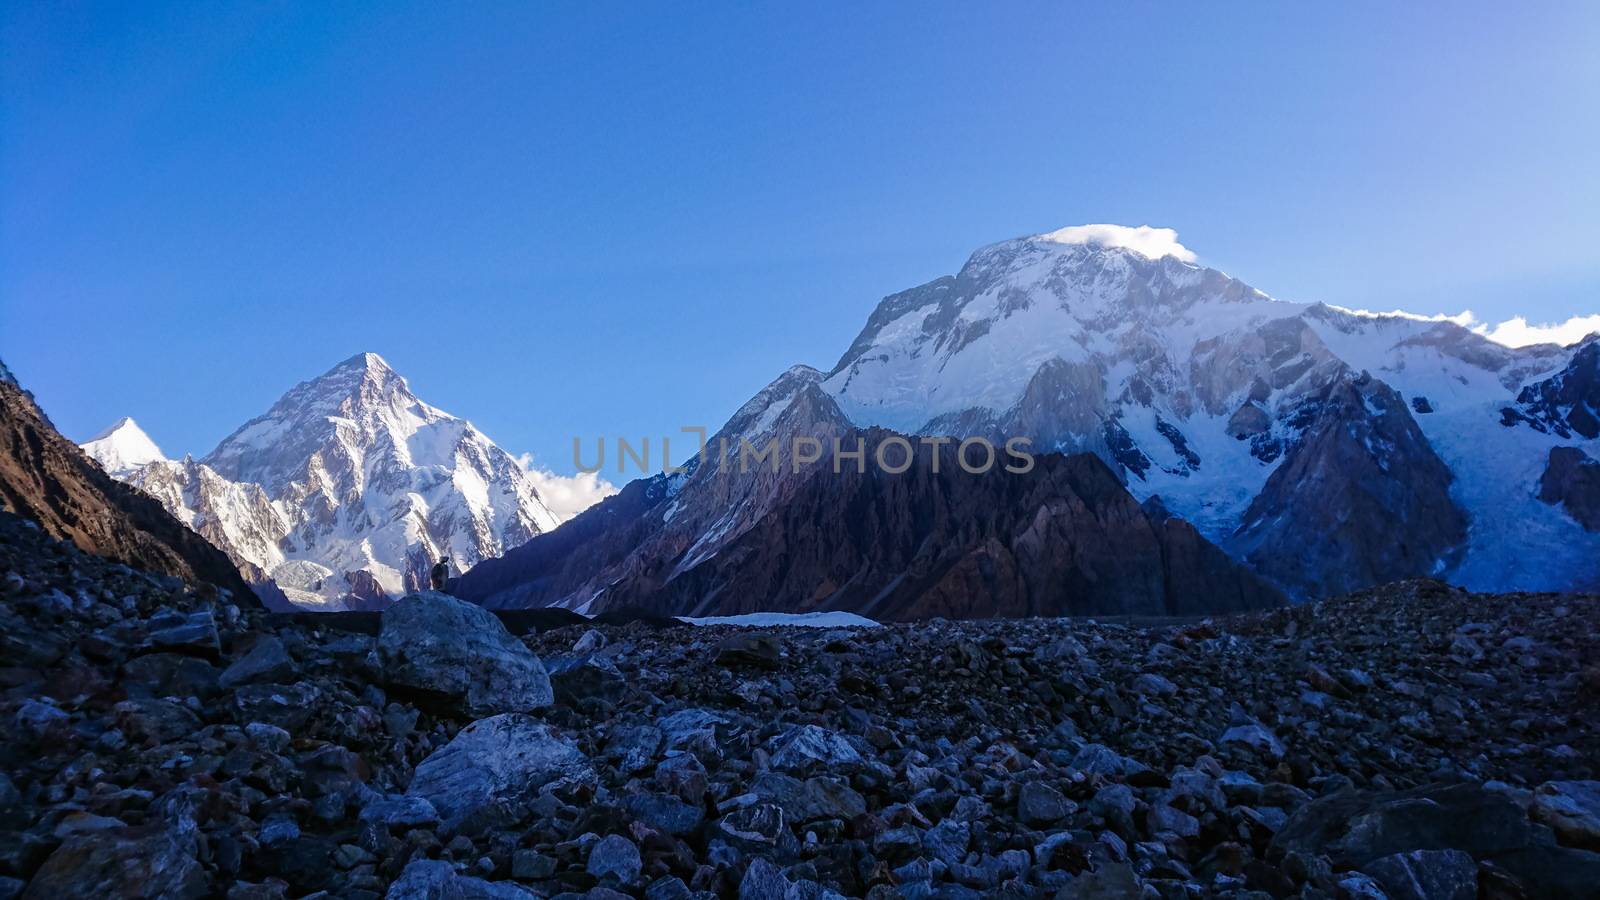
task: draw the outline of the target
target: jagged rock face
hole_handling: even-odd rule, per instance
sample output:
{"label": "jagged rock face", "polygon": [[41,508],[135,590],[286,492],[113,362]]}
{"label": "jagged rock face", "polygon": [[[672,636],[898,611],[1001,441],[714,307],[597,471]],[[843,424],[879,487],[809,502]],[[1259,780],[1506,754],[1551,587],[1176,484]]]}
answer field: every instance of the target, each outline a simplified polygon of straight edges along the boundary
{"label": "jagged rock face", "polygon": [[1560,505],[1589,532],[1600,531],[1600,462],[1576,447],[1558,447],[1551,450],[1545,472],[1541,479],[1539,499],[1547,503]]}
{"label": "jagged rock face", "polygon": [[148,462],[124,472],[126,482],[161,501],[163,506],[225,553],[242,569],[270,572],[285,560],[281,544],[290,531],[288,522],[259,485],[228,480],[190,456],[180,461],[163,459]]}
{"label": "jagged rock face", "polygon": [[1517,396],[1519,407],[1508,407],[1504,412],[1504,424],[1511,425],[1521,421],[1540,431],[1548,430],[1564,438],[1579,437],[1589,439],[1600,437],[1600,340],[1590,340],[1575,353],[1570,362],[1563,370],[1548,378],[1525,387]]}
{"label": "jagged rock face", "polygon": [[71,541],[85,550],[149,570],[217,585],[245,598],[253,595],[227,557],[170,515],[158,501],[113,479],[71,442],[59,434],[28,394],[13,382],[0,380],[0,508],[38,523],[48,534]]}
{"label": "jagged rock face", "polygon": [[1366,374],[1343,379],[1309,402],[1302,413],[1310,423],[1250,506],[1229,546],[1258,570],[1300,596],[1330,596],[1373,584],[1446,570],[1466,538],[1467,518],[1450,498],[1451,473],[1430,446],[1398,393]]}
{"label": "jagged rock face", "polygon": [[[999,469],[976,476],[960,470],[953,446],[940,451],[937,474],[927,448],[909,471],[892,475],[877,467],[815,472],[801,482],[786,501],[702,563],[678,567],[666,580],[643,578],[611,585],[606,602],[696,616],[737,614],[775,608],[788,611],[847,610],[880,619],[1101,614],[1169,615],[1260,608],[1282,602],[1282,597],[1177,520],[1151,521],[1103,462],[1091,455],[1038,457],[1034,471],[1019,475]],[[866,440],[873,453],[888,432],[872,432]]]}
{"label": "jagged rock face", "polygon": [[557,523],[520,465],[473,426],[424,403],[411,392],[405,380],[374,354],[361,354],[288,392],[265,414],[245,424],[202,460],[167,461],[128,419],[86,446],[110,472],[158,497],[168,509],[227,553],[248,575],[272,576],[289,602],[311,609],[367,609],[381,607],[393,596],[427,586],[430,568],[446,554],[458,572],[554,528]]}

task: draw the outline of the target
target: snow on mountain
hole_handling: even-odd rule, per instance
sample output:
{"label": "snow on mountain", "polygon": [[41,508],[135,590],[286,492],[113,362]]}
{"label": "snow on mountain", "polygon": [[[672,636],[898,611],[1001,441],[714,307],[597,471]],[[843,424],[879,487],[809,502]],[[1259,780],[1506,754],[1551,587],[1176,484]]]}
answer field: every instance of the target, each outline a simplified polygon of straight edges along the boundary
{"label": "snow on mountain", "polygon": [[132,418],[125,417],[81,445],[82,449],[109,473],[115,476],[125,475],[149,463],[165,459],[164,454],[154,442],[137,424]]}
{"label": "snow on mountain", "polygon": [[[1200,265],[1169,229],[1080,226],[979,248],[958,273],[885,298],[822,384],[855,425],[877,425],[909,433],[1033,437],[1036,450],[1093,451],[1124,472],[1136,496],[1156,496],[1216,542],[1227,544],[1274,470],[1296,451],[1314,412],[1307,403],[1367,371],[1403,396],[1424,436],[1452,471],[1451,497],[1472,521],[1465,549],[1449,566],[1481,589],[1569,587],[1584,574],[1572,565],[1540,566],[1535,559],[1600,553],[1600,536],[1575,532],[1561,510],[1537,503],[1528,506],[1549,447],[1566,439],[1557,434],[1506,434],[1498,413],[1525,386],[1567,365],[1574,349],[1553,344],[1507,347],[1451,318],[1363,312],[1278,300],[1220,271]],[[1494,525],[1504,509],[1521,517],[1513,530]]]}
{"label": "snow on mountain", "polygon": [[243,425],[203,459],[175,462],[154,458],[129,467],[132,435],[120,422],[103,451],[119,468],[119,476],[142,487],[246,568],[253,566],[277,580],[291,599],[302,605],[337,609],[355,595],[369,602],[378,590],[393,596],[425,584],[429,567],[447,555],[457,573],[558,526],[524,467],[469,423],[427,404],[413,394],[406,381],[378,355],[363,352],[289,391],[268,411]]}

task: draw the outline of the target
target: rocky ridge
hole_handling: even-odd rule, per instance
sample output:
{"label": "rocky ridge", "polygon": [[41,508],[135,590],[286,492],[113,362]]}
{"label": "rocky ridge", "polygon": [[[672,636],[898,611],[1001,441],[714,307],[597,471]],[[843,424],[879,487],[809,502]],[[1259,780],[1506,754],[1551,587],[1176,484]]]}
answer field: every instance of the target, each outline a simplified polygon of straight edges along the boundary
{"label": "rocky ridge", "polygon": [[226,595],[89,556],[16,517],[0,516],[0,717],[0,896],[341,897],[982,897],[1595,897],[1600,872],[1600,596],[1471,595],[1431,582],[1411,582],[1326,602],[1220,619],[943,621],[859,629],[668,627],[670,621],[570,625],[516,637],[483,612],[444,595],[419,595],[380,615],[276,616],[234,604]]}

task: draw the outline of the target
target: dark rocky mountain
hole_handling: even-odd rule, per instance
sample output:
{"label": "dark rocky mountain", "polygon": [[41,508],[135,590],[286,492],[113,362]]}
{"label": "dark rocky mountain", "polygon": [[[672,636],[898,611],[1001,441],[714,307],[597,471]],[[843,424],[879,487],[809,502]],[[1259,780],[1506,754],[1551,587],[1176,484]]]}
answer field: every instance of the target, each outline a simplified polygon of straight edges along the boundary
{"label": "dark rocky mountain", "polygon": [[1401,396],[1384,383],[1364,373],[1342,377],[1306,400],[1290,419],[1302,424],[1285,457],[1247,509],[1239,530],[1228,546],[1261,573],[1303,596],[1331,596],[1413,575],[1446,571],[1465,540],[1468,520],[1449,495],[1453,475],[1431,447]]}
{"label": "dark rocky mountain", "polygon": [[50,535],[73,542],[86,551],[147,570],[223,587],[242,599],[254,595],[228,557],[170,515],[157,500],[112,478],[70,441],[60,435],[31,396],[9,377],[0,378],[0,509],[35,522]]}
{"label": "dark rocky mountain", "polygon": [[[1577,447],[1556,447],[1551,450],[1546,470],[1541,479],[1539,498],[1547,503],[1560,505],[1588,531],[1600,531],[1600,462]],[[1594,563],[1600,569],[1600,559]]]}
{"label": "dark rocky mountain", "polygon": [[[276,615],[219,601],[178,581],[110,563],[0,513],[0,896],[36,900],[84,897],[618,898],[1063,897],[1594,898],[1600,879],[1600,596],[1472,595],[1432,582],[1411,582],[1336,600],[1182,624],[1040,619],[929,622],[869,628],[664,628],[581,622],[515,638],[490,614],[447,596],[424,593],[380,613]],[[379,627],[345,631],[352,616]]]}
{"label": "dark rocky mountain", "polygon": [[1590,337],[1574,354],[1566,368],[1548,378],[1528,385],[1517,396],[1517,406],[1503,409],[1503,422],[1508,425],[1524,422],[1540,431],[1549,431],[1563,438],[1579,437],[1589,439],[1600,437],[1600,340]]}
{"label": "dark rocky mountain", "polygon": [[[639,481],[564,526],[464,575],[454,589],[458,595],[496,608],[561,605],[592,611],[640,607],[676,615],[711,616],[770,610],[790,612],[845,610],[883,619],[1088,614],[1199,614],[1268,607],[1283,598],[1180,520],[1146,514],[1109,468],[1095,456],[1041,455],[1027,473],[1010,472],[1002,449],[992,470],[979,476],[962,471],[954,443],[935,448],[883,430],[850,428],[813,370],[796,368],[762,391],[708,442],[707,458],[690,462],[688,472]],[[757,448],[774,441],[782,457],[777,470],[740,459],[740,439]],[[790,457],[795,437],[814,437],[818,460],[797,468]],[[875,464],[885,441],[903,441],[917,450],[909,462],[897,445],[882,451],[897,475]],[[835,454],[834,440],[843,448],[865,447],[865,465]]]}
{"label": "dark rocky mountain", "polygon": [[[1032,473],[971,475],[960,470],[953,447],[945,446],[936,468],[926,447],[908,471],[894,475],[874,467],[819,473],[803,480],[783,502],[708,559],[688,568],[660,566],[667,576],[614,583],[606,593],[607,605],[644,606],[680,614],[729,615],[774,609],[792,612],[843,610],[882,620],[1080,615],[1180,615],[1266,608],[1283,602],[1281,594],[1226,556],[1180,519],[1148,517],[1101,459],[1090,454],[1038,456]],[[874,430],[864,436],[871,451],[893,434]]]}

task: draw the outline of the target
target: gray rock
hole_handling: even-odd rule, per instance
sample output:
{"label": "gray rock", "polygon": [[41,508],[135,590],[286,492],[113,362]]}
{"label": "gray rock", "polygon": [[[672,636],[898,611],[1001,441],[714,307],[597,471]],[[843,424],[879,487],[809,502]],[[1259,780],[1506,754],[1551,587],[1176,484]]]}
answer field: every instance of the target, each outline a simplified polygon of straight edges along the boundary
{"label": "gray rock", "polygon": [[681,836],[691,834],[704,820],[704,807],[687,804],[675,796],[653,792],[641,792],[624,795],[621,805],[635,818],[668,833]]}
{"label": "gray rock", "polygon": [[615,664],[606,657],[594,654],[560,656],[548,659],[546,668],[555,697],[566,704],[590,698],[598,698],[613,701],[621,697],[626,689],[626,680]]}
{"label": "gray rock", "polygon": [[1360,868],[1371,860],[1416,850],[1460,850],[1479,857],[1529,847],[1533,837],[1526,814],[1504,795],[1470,784],[1428,787],[1394,793],[1347,791],[1319,798],[1294,812],[1272,840],[1273,852],[1296,852],[1328,856],[1336,868]]}
{"label": "gray rock", "polygon": [[589,762],[574,743],[555,734],[548,725],[522,714],[503,714],[475,722],[462,729],[446,746],[434,752],[418,765],[406,796],[427,799],[438,812],[446,830],[475,831],[490,825],[520,821],[527,813],[527,807],[547,785],[565,779],[593,777]]}
{"label": "gray rock", "polygon": [[1074,757],[1070,763],[1071,767],[1088,773],[1127,776],[1147,769],[1143,764],[1115,752],[1104,745],[1091,743],[1084,746]]}
{"label": "gray rock", "polygon": [[789,728],[775,739],[772,745],[772,767],[788,771],[803,771],[818,768],[833,772],[862,765],[865,759],[845,737],[815,725],[802,725]]}
{"label": "gray rock", "polygon": [[1542,784],[1534,790],[1530,812],[1534,820],[1544,823],[1552,828],[1562,843],[1591,850],[1600,850],[1600,781],[1555,781]]}
{"label": "gray rock", "polygon": [[1474,900],[1478,897],[1477,864],[1471,855],[1458,850],[1418,850],[1375,859],[1360,869],[1379,883],[1391,900]]}
{"label": "gray rock", "polygon": [[1220,743],[1239,745],[1276,759],[1284,756],[1285,748],[1274,734],[1259,723],[1250,723],[1230,727],[1219,737]]}
{"label": "gray rock", "polygon": [[738,896],[739,900],[785,900],[792,886],[790,882],[777,867],[764,858],[757,857],[752,859],[739,883]]}
{"label": "gray rock", "polygon": [[219,679],[220,687],[230,689],[242,684],[263,681],[287,681],[294,673],[294,664],[281,641],[276,636],[268,634],[259,637],[250,651],[223,671]]}
{"label": "gray rock", "polygon": [[192,820],[170,824],[162,820],[143,827],[111,829],[70,835],[49,857],[32,878],[22,896],[28,900],[54,900],[73,897],[129,897],[198,898],[209,893],[208,876],[196,856],[198,848],[197,833]]}
{"label": "gray rock", "polygon": [[409,863],[398,878],[390,886],[385,896],[386,900],[526,900],[540,896],[518,885],[508,882],[490,882],[477,878],[458,874],[449,863],[441,860],[418,859]]}
{"label": "gray rock", "polygon": [[383,612],[377,650],[385,678],[393,684],[455,703],[471,716],[526,712],[550,705],[554,696],[546,670],[536,655],[509,633],[494,613],[442,593],[426,592],[407,596]]}
{"label": "gray rock", "polygon": [[212,657],[220,656],[220,640],[215,619],[210,607],[184,613],[170,610],[164,611],[151,618],[148,623],[149,629],[146,646],[152,648],[197,653]]}
{"label": "gray rock", "polygon": [[601,880],[611,879],[623,885],[633,885],[639,878],[642,868],[642,861],[638,848],[632,841],[620,835],[611,834],[596,842],[591,849],[586,865],[586,871],[592,876]]}
{"label": "gray rock", "polygon": [[1077,809],[1076,804],[1069,800],[1058,790],[1052,786],[1043,782],[1031,781],[1023,784],[1020,788],[1018,796],[1018,817],[1025,824],[1033,826],[1043,826],[1057,821],[1069,815]]}

